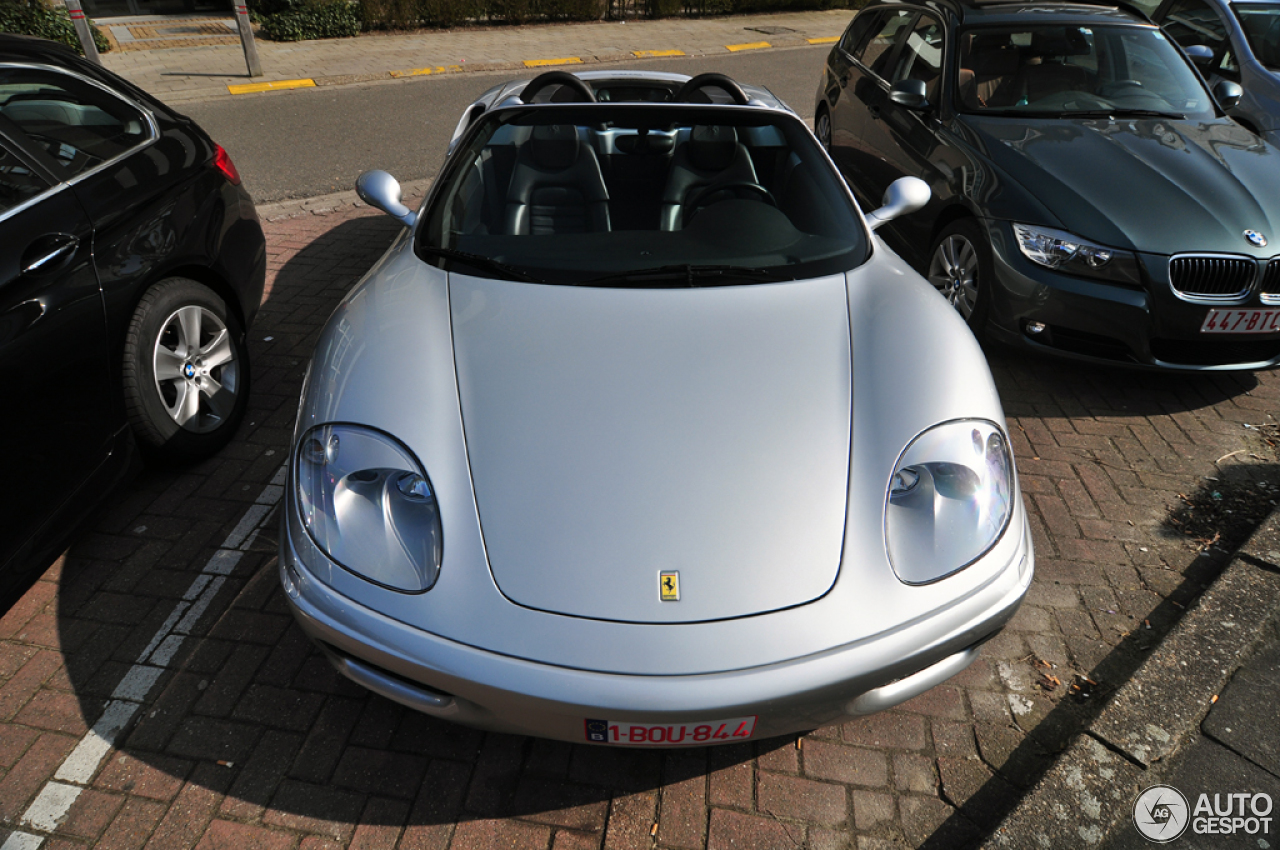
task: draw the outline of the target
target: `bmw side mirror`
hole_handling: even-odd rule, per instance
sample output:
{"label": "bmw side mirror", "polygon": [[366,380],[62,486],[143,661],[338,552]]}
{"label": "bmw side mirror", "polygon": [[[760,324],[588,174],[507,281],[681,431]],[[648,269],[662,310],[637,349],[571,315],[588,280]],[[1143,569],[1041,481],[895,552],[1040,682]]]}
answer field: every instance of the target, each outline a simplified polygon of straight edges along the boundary
{"label": "bmw side mirror", "polygon": [[356,180],[356,191],[362,201],[393,216],[409,227],[414,226],[418,214],[403,204],[401,186],[393,176],[384,171],[375,170],[362,173]]}
{"label": "bmw side mirror", "polygon": [[915,110],[926,110],[930,105],[927,98],[925,81],[910,79],[904,79],[893,83],[889,96],[891,101],[908,109]]}
{"label": "bmw side mirror", "polygon": [[886,189],[882,201],[882,206],[866,216],[868,226],[874,231],[884,224],[898,217],[917,211],[925,206],[931,198],[931,190],[927,183],[917,177],[902,177],[895,181]]}
{"label": "bmw side mirror", "polygon": [[1183,48],[1184,52],[1193,63],[1198,66],[1202,66],[1212,62],[1214,54],[1212,49],[1204,45],[1192,45]]}
{"label": "bmw side mirror", "polygon": [[1243,96],[1243,89],[1239,84],[1228,80],[1220,80],[1213,88],[1213,95],[1222,109],[1227,111],[1235,107]]}

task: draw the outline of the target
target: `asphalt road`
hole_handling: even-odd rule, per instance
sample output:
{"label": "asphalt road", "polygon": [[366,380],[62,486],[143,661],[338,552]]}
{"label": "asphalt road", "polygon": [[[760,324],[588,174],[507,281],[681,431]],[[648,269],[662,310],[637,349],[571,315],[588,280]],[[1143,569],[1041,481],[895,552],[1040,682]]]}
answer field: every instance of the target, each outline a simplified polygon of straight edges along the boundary
{"label": "asphalt road", "polygon": [[[462,110],[487,88],[519,72],[471,73],[346,86],[303,89],[258,96],[241,96],[188,104],[183,109],[226,148],[258,203],[313,196],[349,189],[362,171],[383,168],[405,183],[433,176],[442,162],[445,146]],[[630,62],[625,65],[691,75],[714,70],[770,89],[805,118],[811,118],[819,72],[829,47],[815,46],[711,57],[666,59]]]}

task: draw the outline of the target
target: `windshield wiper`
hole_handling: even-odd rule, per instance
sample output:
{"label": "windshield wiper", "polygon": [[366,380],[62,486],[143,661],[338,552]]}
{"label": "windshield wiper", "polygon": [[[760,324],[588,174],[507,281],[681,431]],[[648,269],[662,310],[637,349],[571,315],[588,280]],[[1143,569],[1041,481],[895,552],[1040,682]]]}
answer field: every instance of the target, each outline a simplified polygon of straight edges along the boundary
{"label": "windshield wiper", "polygon": [[1144,117],[1166,118],[1173,120],[1185,120],[1186,114],[1167,111],[1142,109],[1124,108],[1119,107],[1112,109],[1105,109],[1063,112],[1061,117],[1084,118],[1111,118]]}
{"label": "windshield wiper", "polygon": [[433,256],[460,262],[477,268],[495,272],[516,280],[534,283],[546,283],[546,282],[518,268],[484,256],[452,249],[429,246],[419,246],[418,253],[424,257]]}
{"label": "windshield wiper", "polygon": [[690,287],[732,285],[745,278],[757,281],[773,282],[791,280],[795,278],[782,275],[768,269],[725,265],[703,265],[677,264],[607,275],[579,282],[583,286],[597,286],[623,284],[635,287],[662,287],[685,286]]}

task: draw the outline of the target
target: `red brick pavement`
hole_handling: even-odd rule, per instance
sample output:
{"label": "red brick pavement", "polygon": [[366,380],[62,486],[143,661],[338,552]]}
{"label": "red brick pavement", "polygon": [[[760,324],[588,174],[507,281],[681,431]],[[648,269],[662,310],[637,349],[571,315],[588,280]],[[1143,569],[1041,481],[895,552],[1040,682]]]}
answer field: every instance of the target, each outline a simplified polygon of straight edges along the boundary
{"label": "red brick pavement", "polygon": [[[1275,423],[1280,375],[1152,376],[1036,360],[997,351],[991,361],[1004,399],[1037,545],[1038,574],[1024,608],[967,672],[893,711],[794,738],[719,749],[664,752],[605,750],[477,732],[428,718],[366,693],[336,675],[293,626],[274,579],[274,519],[240,548],[242,555],[130,724],[43,846],[164,849],[535,848],[682,848],[959,846],[988,830],[1222,564],[1223,548],[1199,553],[1169,520],[1171,508],[1249,486],[1264,499],[1277,497],[1251,482],[1280,474],[1256,427]],[[148,472],[118,493],[76,544],[0,620],[0,845],[98,716],[122,678],[277,472],[286,452],[303,371],[319,328],[339,298],[390,242],[398,225],[385,215],[349,208],[267,222],[270,268],[267,302],[251,335],[254,381],[250,412],[236,441],[218,457],[183,472]],[[1076,675],[1089,676],[1088,698],[1067,695]]]}

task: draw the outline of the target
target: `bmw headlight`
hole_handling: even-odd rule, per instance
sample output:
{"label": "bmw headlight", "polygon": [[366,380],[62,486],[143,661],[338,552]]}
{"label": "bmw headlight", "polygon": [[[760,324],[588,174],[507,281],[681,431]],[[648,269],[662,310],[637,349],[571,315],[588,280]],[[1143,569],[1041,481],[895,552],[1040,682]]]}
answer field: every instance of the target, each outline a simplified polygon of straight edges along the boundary
{"label": "bmw headlight", "polygon": [[1013,229],[1020,251],[1030,260],[1044,267],[1070,274],[1102,279],[1134,286],[1142,285],[1136,257],[1133,253],[1114,249],[1095,244],[1064,231],[1022,224],[1014,224]]}
{"label": "bmw headlight", "polygon": [[1007,439],[997,425],[984,420],[961,420],[938,425],[917,436],[901,455],[891,478],[887,496],[885,530],[889,559],[898,578],[907,584],[922,584],[941,579],[975,562],[999,540],[1008,524],[1013,510],[1013,465]]}
{"label": "bmw headlight", "polygon": [[378,584],[407,593],[429,590],[438,578],[442,553],[442,533],[435,493],[425,472],[406,448],[387,435],[359,426],[331,424],[309,430],[297,444],[295,487],[301,522],[314,542],[327,556],[349,571]]}

